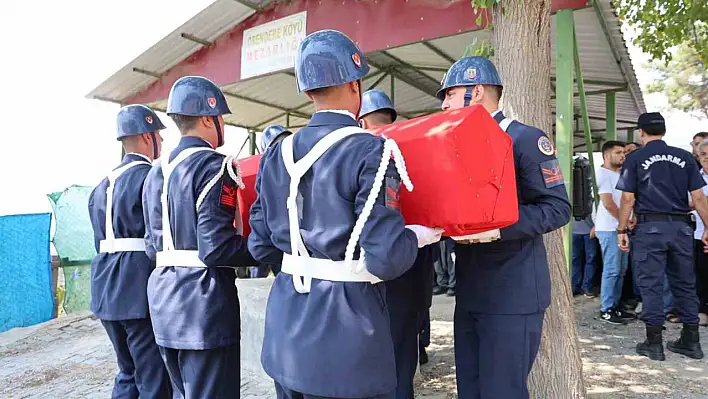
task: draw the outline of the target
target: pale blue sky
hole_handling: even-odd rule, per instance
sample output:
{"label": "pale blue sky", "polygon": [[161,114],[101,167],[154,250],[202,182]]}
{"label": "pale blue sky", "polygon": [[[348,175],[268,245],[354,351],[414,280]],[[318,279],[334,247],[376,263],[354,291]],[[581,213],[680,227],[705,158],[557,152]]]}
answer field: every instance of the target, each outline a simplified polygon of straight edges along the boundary
{"label": "pale blue sky", "polygon": [[[209,4],[213,0],[124,0],[120,1],[90,0],[38,0],[4,1],[0,13],[0,35],[3,39],[1,71],[4,78],[0,100],[3,118],[0,152],[0,183],[4,190],[0,203],[0,214],[42,212],[51,210],[44,194],[62,189],[72,184],[94,185],[119,162],[120,146],[114,138],[117,105],[84,99],[84,95],[113,73]],[[670,132],[666,139],[672,144],[686,147],[693,134],[700,129],[708,131],[708,124],[679,113],[666,114]],[[179,135],[170,119],[160,115],[168,129],[163,132],[166,150],[174,146]],[[227,133],[227,145],[223,152],[232,153],[237,151],[243,140],[241,133],[234,129]],[[646,97],[648,110],[655,110],[663,104],[661,96]],[[638,70],[641,83],[646,83],[646,74]]]}

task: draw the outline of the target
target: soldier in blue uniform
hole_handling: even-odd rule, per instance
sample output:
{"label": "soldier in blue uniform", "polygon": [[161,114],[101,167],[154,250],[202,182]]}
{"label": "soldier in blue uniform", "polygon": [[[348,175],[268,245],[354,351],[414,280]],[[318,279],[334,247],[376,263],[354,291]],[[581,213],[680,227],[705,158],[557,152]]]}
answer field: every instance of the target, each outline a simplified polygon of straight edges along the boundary
{"label": "soldier in blue uniform", "polygon": [[223,94],[215,84],[203,77],[187,76],[175,81],[168,98],[167,112],[182,134],[180,142],[167,158],[154,165],[145,182],[143,205],[147,228],[146,232],[147,254],[157,261],[148,283],[148,298],[155,336],[175,390],[187,398],[214,398],[237,397],[240,389],[240,322],[239,301],[235,284],[235,267],[256,265],[248,253],[246,240],[234,225],[234,218],[238,213],[236,195],[237,187],[243,184],[240,178],[231,168],[233,159],[213,151],[224,143],[224,114],[231,113]]}
{"label": "soldier in blue uniform", "polygon": [[141,203],[143,184],[154,159],[160,157],[161,139],[159,131],[165,128],[157,115],[147,106],[135,104],[121,108],[117,117],[117,138],[121,141],[126,154],[119,166],[115,169],[94,189],[89,198],[89,214],[93,229],[96,249],[98,253],[91,263],[91,310],[102,323],[114,347],[119,368],[112,394],[112,398],[169,398],[171,394],[169,379],[156,343],[149,315],[146,289],[149,276],[156,264],[147,257],[144,239],[145,229]]}
{"label": "soldier in blue uniform", "polygon": [[[618,246],[625,251],[629,251],[628,224],[633,209],[638,221],[631,241],[634,268],[643,303],[641,318],[645,323],[647,339],[637,345],[636,352],[653,360],[665,360],[662,332],[665,319],[663,309],[664,276],[668,277],[676,311],[683,325],[680,339],[667,344],[668,350],[699,360],[704,356],[699,342],[698,321],[698,301],[695,289],[695,274],[693,268],[693,229],[687,192],[689,192],[696,210],[704,223],[708,220],[708,203],[701,187],[706,185],[690,152],[667,145],[663,140],[666,130],[664,118],[658,113],[646,113],[639,116],[638,126],[643,147],[633,152],[625,161],[617,187],[622,193],[618,234]],[[708,232],[704,232],[702,240],[708,246]]]}
{"label": "soldier in blue uniform", "polygon": [[[291,132],[281,125],[274,124],[268,126],[263,130],[259,144],[259,150],[261,154],[265,153],[268,148],[281,141],[288,136],[292,135],[292,132]],[[279,265],[261,265],[257,266],[251,267],[251,278],[260,278],[267,277],[269,270],[273,270],[275,276],[279,271]]]}
{"label": "soldier in blue uniform", "polygon": [[[357,118],[361,108],[362,80],[369,70],[363,54],[347,36],[337,31],[325,30],[310,34],[301,42],[295,64],[298,89],[314,102],[316,112],[306,127],[272,147],[262,158],[256,184],[257,198],[251,209],[250,222],[252,229],[248,244],[254,259],[267,264],[282,264],[282,269],[275,279],[267,305],[264,340],[261,359],[265,372],[274,379],[278,398],[393,398],[396,385],[395,364],[384,285],[378,282],[398,278],[412,266],[419,248],[439,240],[441,230],[418,226],[406,226],[399,212],[398,193],[402,181],[392,163],[382,162],[385,139],[371,135],[358,126]],[[379,171],[383,179],[374,179]]]}
{"label": "soldier in blue uniform", "polygon": [[572,213],[559,163],[550,140],[541,130],[507,118],[498,107],[502,92],[502,83],[495,67],[488,59],[481,57],[466,57],[453,64],[443,79],[438,95],[443,102],[443,110],[456,109],[473,104],[481,104],[494,118],[512,139],[515,164],[519,205],[519,222],[498,232],[498,240],[486,243],[467,244],[458,241],[455,248],[457,284],[454,330],[457,384],[459,398],[528,398],[527,378],[536,357],[540,342],[545,309],[549,306],[551,293],[549,269],[542,235],[568,224]]}
{"label": "soldier in blue uniform", "polygon": [[[431,281],[435,251],[438,245],[428,245],[418,250],[418,254],[412,267],[401,276],[393,280],[385,281],[386,297],[390,319],[390,325],[394,349],[397,379],[395,399],[410,399],[414,398],[413,381],[418,361],[418,338],[420,327],[424,322],[425,313],[432,298],[432,288]],[[397,119],[397,114],[393,105],[385,92],[376,89],[367,91],[363,95],[360,116],[360,124],[365,129],[373,129],[393,123]]]}
{"label": "soldier in blue uniform", "polygon": [[386,93],[380,90],[372,89],[363,93],[362,98],[362,104],[359,118],[362,128],[367,129],[373,129],[393,123],[397,118],[397,113],[390,99]]}
{"label": "soldier in blue uniform", "polygon": [[277,143],[281,141],[292,134],[288,129],[281,125],[275,124],[267,126],[263,131],[259,143],[259,150],[261,154],[265,153],[268,148]]}

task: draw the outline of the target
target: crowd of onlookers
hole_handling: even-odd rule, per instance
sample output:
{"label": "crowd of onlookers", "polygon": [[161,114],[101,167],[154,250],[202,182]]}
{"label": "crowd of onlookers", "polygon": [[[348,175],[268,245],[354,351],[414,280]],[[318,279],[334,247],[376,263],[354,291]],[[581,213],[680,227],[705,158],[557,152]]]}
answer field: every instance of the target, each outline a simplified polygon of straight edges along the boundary
{"label": "crowd of onlookers", "polygon": [[[635,318],[640,310],[641,296],[632,272],[633,268],[642,266],[631,264],[632,250],[628,253],[619,250],[617,235],[621,191],[616,189],[622,167],[626,156],[641,147],[641,144],[616,141],[607,141],[602,146],[603,163],[595,172],[599,201],[592,214],[585,219],[573,221],[572,284],[574,295],[582,295],[592,298],[600,296],[600,319],[613,324],[623,324]],[[694,234],[694,268],[696,280],[696,293],[700,303],[699,316],[702,327],[708,325],[708,256],[703,250],[703,245],[700,240],[705,228],[699,216],[693,211],[696,226]],[[702,132],[695,135],[691,144],[695,160],[700,166],[702,176],[708,184],[708,132]],[[668,322],[679,323],[673,301],[668,281],[665,277],[664,290],[664,311]],[[708,194],[708,185],[703,190]]]}

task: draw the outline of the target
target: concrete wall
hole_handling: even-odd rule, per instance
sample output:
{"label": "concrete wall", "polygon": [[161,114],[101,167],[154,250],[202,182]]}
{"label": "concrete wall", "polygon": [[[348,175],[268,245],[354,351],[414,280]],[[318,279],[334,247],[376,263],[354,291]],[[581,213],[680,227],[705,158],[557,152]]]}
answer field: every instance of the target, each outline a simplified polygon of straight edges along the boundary
{"label": "concrete wall", "polygon": [[268,278],[250,279],[237,279],[236,283],[238,290],[240,303],[241,325],[241,368],[248,373],[253,375],[260,380],[269,381],[273,381],[263,370],[261,366],[260,357],[264,333],[265,314],[267,301],[271,286],[273,282],[273,277]]}

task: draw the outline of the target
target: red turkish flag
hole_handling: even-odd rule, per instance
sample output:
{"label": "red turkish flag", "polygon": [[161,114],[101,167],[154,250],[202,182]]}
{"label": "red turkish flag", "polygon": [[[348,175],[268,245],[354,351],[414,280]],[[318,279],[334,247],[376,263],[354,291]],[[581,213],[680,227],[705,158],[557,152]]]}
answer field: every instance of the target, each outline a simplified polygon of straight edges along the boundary
{"label": "red turkish flag", "polygon": [[[519,215],[512,141],[483,107],[476,105],[458,110],[448,111],[387,125],[371,132],[395,140],[403,155],[414,190],[409,193],[402,184],[400,191],[400,208],[406,223],[443,228],[445,236],[459,237],[505,227],[517,223]],[[250,208],[256,197],[254,188],[260,155],[238,160],[246,188],[238,192],[238,202],[245,236],[251,231],[248,222]]]}

